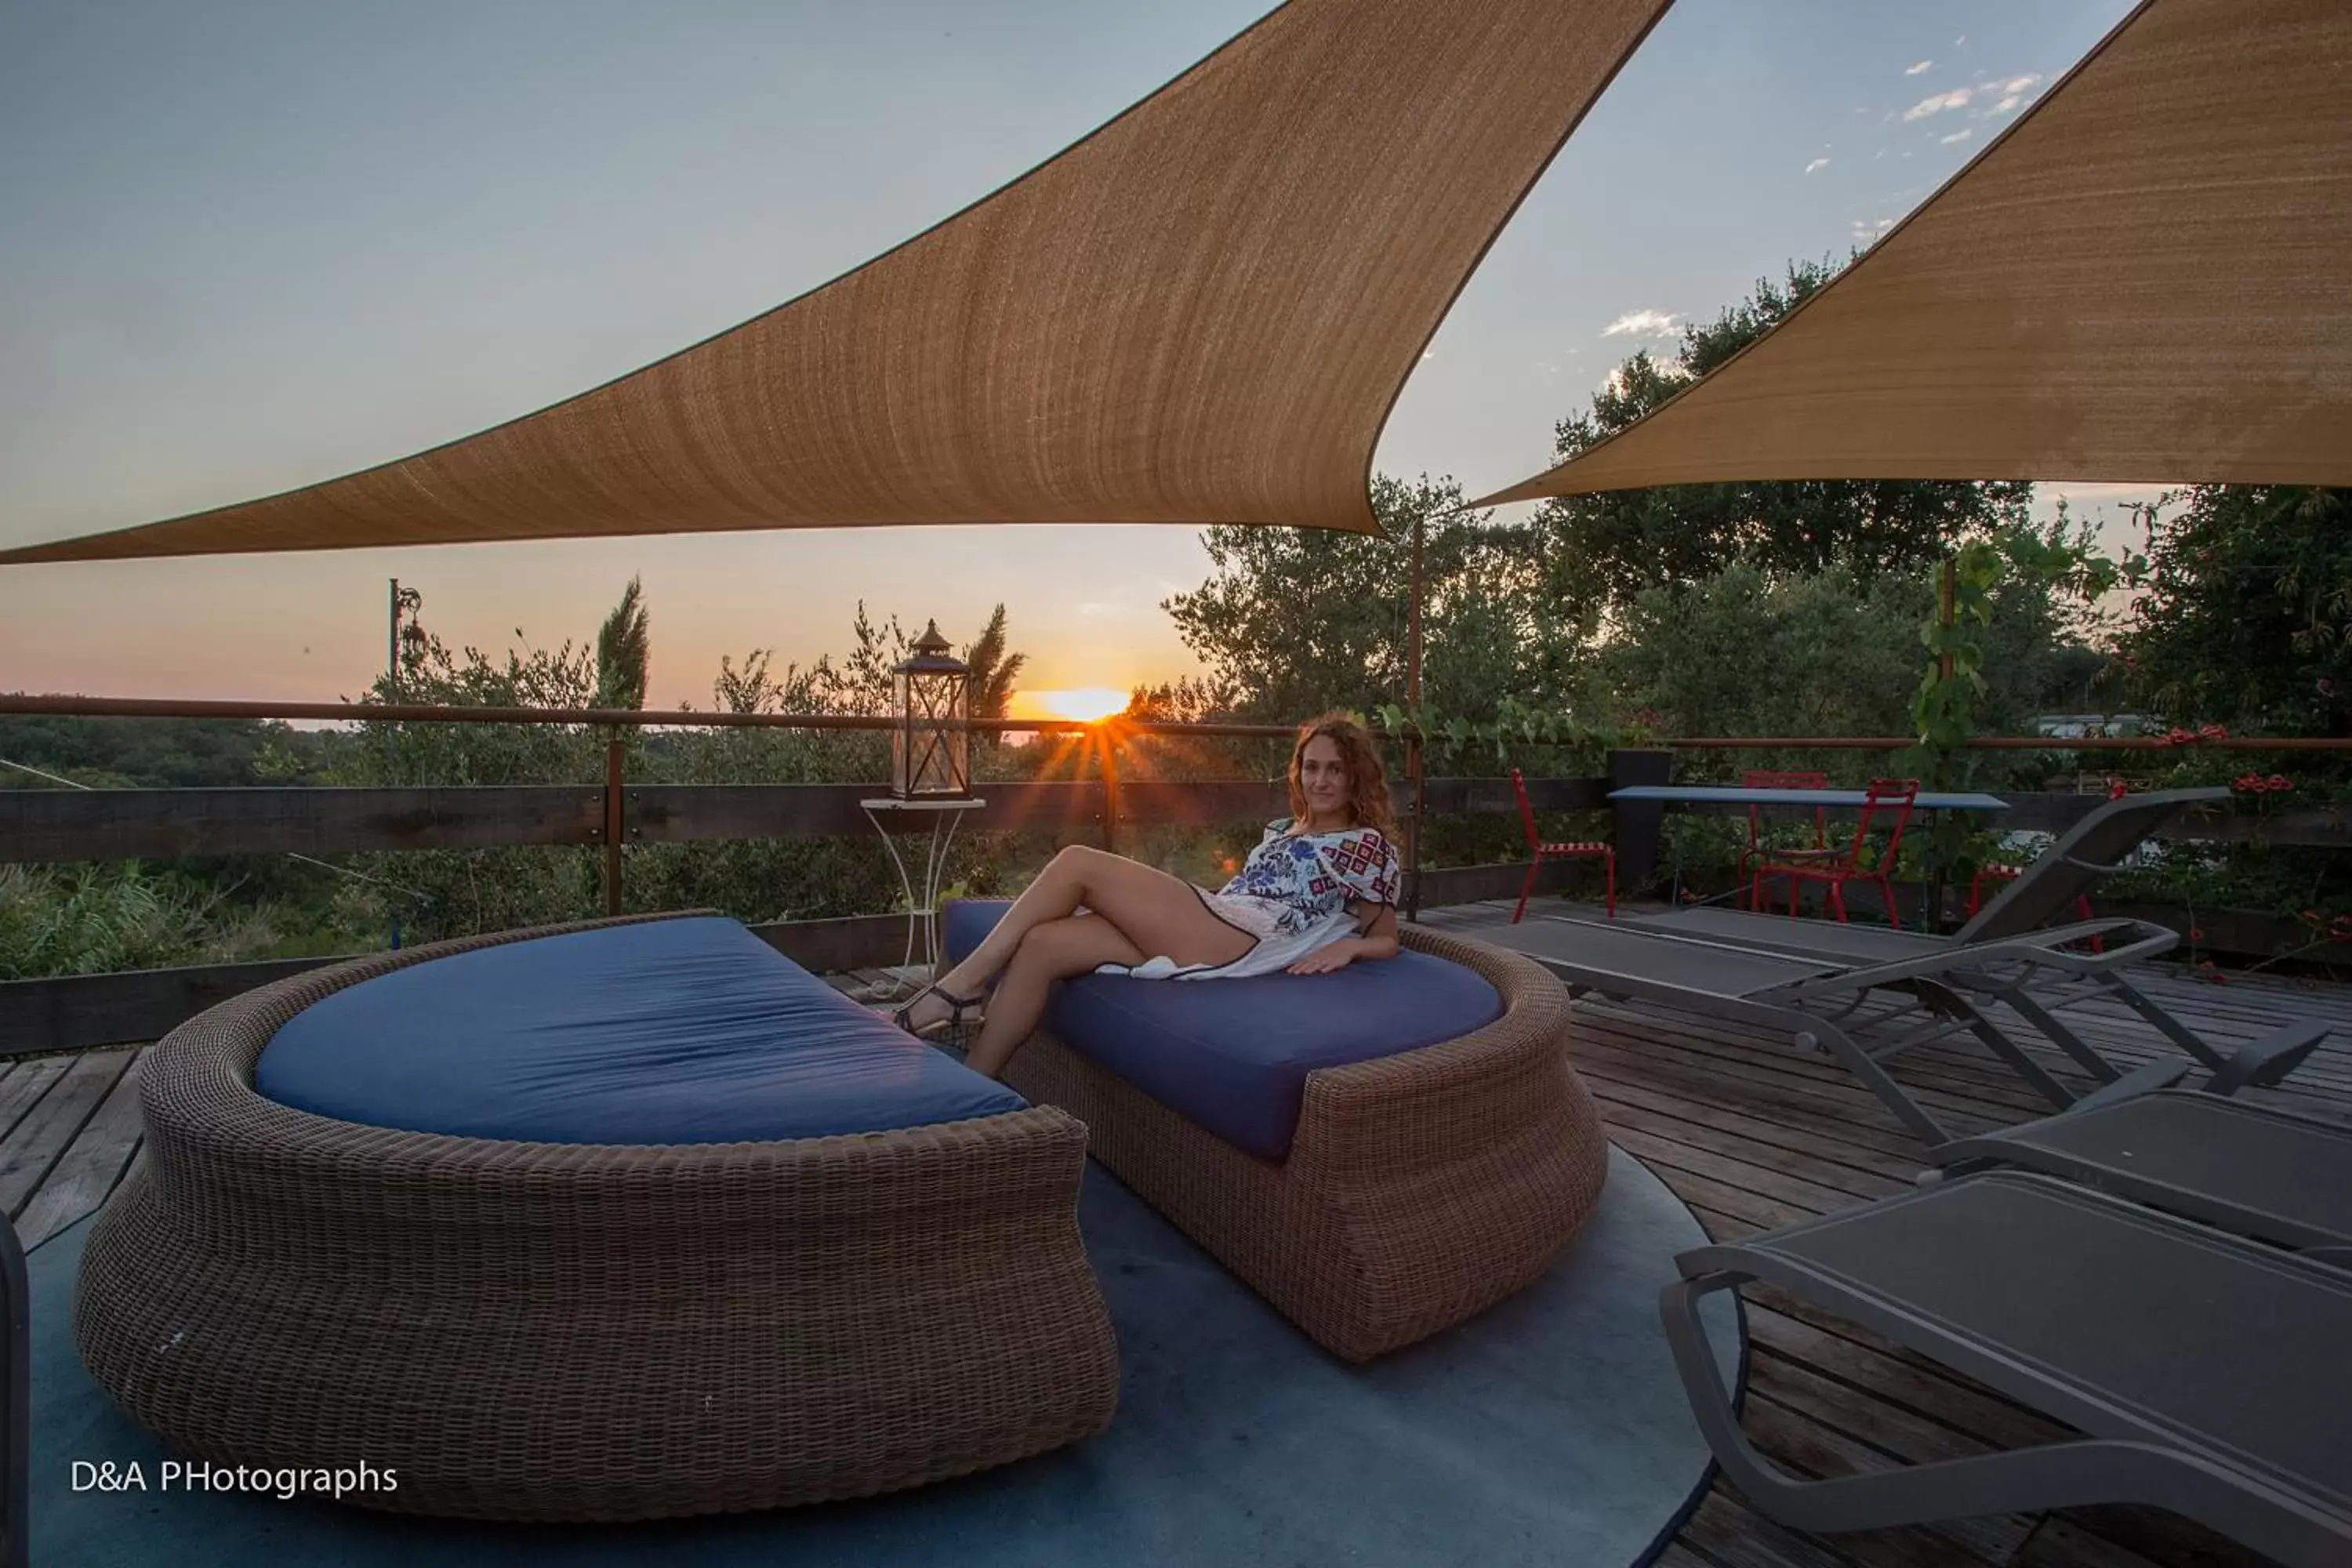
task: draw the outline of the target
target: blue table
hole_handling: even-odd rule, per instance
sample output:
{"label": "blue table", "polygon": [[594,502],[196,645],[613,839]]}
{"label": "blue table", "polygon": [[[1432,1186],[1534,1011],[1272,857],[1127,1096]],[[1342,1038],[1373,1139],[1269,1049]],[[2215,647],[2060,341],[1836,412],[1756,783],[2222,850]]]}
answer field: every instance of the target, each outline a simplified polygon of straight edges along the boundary
{"label": "blue table", "polygon": [[[1856,789],[1748,788],[1721,786],[1643,785],[1623,787],[1610,793],[1612,801],[1642,801],[1677,804],[1710,804],[1858,809],[1867,803],[1867,791]],[[2008,801],[1988,794],[1921,792],[1913,802],[1916,810],[1993,813],[2011,809]]]}
{"label": "blue table", "polygon": [[[1667,805],[1860,809],[1869,801],[1865,790],[1664,785],[1642,785],[1619,788],[1608,795],[1612,802],[1649,802]],[[1948,811],[1989,814],[2010,810],[2009,803],[2000,797],[1981,793],[1922,792],[1914,798],[1914,809],[1931,812]],[[1937,864],[1931,874],[1928,896],[1922,909],[1923,930],[1933,930],[1937,910],[1943,901],[1944,868]],[[1679,861],[1672,874],[1670,900],[1679,907]]]}

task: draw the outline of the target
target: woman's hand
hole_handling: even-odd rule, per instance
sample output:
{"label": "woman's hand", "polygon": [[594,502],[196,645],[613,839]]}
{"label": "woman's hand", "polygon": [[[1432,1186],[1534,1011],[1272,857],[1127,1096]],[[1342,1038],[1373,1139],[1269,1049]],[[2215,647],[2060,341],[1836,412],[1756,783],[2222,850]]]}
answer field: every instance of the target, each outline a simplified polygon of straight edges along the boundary
{"label": "woman's hand", "polygon": [[1358,956],[1360,941],[1355,938],[1343,938],[1317,950],[1290,965],[1286,973],[1300,975],[1335,972],[1345,967]]}

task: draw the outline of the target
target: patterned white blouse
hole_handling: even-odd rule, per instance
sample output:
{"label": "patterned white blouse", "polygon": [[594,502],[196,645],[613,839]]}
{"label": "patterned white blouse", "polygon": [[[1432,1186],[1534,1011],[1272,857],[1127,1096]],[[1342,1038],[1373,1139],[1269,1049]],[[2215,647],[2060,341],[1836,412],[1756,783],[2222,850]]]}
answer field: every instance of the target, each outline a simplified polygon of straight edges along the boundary
{"label": "patterned white blouse", "polygon": [[1388,839],[1369,826],[1321,833],[1297,831],[1293,818],[1271,822],[1237,875],[1220,890],[1194,889],[1212,914],[1256,939],[1251,951],[1223,965],[1181,965],[1162,955],[1137,966],[1104,965],[1097,973],[1127,974],[1140,978],[1230,978],[1279,972],[1312,952],[1357,931],[1358,917],[1349,911],[1350,904],[1395,904],[1402,878],[1401,864]]}

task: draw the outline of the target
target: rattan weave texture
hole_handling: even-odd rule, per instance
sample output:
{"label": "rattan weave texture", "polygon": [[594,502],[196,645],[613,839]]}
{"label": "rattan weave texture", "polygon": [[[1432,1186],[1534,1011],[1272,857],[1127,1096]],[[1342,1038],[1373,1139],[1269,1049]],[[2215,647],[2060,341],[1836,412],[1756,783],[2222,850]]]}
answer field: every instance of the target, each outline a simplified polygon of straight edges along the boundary
{"label": "rattan weave texture", "polygon": [[150,1054],[142,1085],[146,1152],[95,1223],[76,1290],[76,1339],[94,1379],[135,1418],[188,1454],[228,1464],[391,1468],[398,1486],[355,1500],[396,1510],[493,1519],[614,1521],[774,1507],[908,1488],[1037,1453],[1103,1430],[1117,1402],[1117,1345],[1076,1225],[1086,1129],[1051,1107],[898,1131],[777,1142],[665,1146],[565,1145],[455,1138],[339,1122],[268,1101],[251,1089],[255,1060],[278,1026],[327,993],[404,966],[500,942],[612,921],[439,942],[308,973],[231,999],[180,1027]]}
{"label": "rattan weave texture", "polygon": [[1310,1074],[1291,1156],[1277,1165],[1241,1152],[1040,1030],[1016,1054],[1005,1078],[1033,1101],[1066,1108],[1087,1125],[1092,1155],[1331,1352],[1359,1362],[1419,1341],[1519,1290],[1541,1274],[1571,1241],[1600,1198],[1609,1153],[1595,1104],[1566,1059],[1570,1003],[1563,987],[1538,964],[1510,952],[1406,926],[1405,945],[1471,967],[1496,986],[1507,1005],[1502,1017],[1468,1036],[1400,1055]]}

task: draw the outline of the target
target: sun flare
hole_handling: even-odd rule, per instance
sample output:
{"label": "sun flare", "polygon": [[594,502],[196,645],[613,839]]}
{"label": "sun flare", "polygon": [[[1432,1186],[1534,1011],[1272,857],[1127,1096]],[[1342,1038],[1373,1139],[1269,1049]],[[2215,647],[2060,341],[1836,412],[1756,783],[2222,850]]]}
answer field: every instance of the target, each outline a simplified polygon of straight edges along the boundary
{"label": "sun flare", "polygon": [[1041,690],[1023,689],[1016,692],[1010,706],[1011,718],[1041,718],[1092,722],[1125,710],[1130,699],[1128,692],[1109,687]]}

